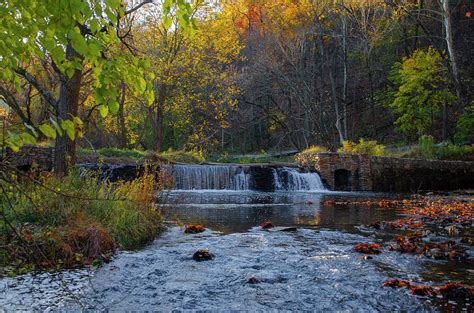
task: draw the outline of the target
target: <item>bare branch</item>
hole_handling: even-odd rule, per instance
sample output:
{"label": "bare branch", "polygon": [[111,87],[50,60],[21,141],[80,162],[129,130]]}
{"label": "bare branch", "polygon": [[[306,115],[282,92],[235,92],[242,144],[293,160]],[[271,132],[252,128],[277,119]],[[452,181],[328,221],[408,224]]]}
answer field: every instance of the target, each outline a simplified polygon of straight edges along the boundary
{"label": "bare branch", "polygon": [[45,88],[35,79],[33,75],[32,75],[22,68],[16,68],[15,72],[25,78],[32,86],[36,88],[43,98],[57,111],[57,101],[49,91]]}
{"label": "bare branch", "polygon": [[142,7],[143,6],[147,4],[149,4],[153,3],[153,0],[146,0],[142,2],[136,6],[126,11],[125,10],[125,15],[128,15],[136,11]]}

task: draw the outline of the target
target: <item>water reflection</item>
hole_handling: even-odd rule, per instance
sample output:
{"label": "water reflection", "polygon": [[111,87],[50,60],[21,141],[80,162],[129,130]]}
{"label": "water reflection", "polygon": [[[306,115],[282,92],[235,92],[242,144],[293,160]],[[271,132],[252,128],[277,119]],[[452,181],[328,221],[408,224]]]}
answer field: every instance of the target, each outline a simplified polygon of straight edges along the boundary
{"label": "water reflection", "polygon": [[[375,206],[367,206],[367,197],[387,197],[387,195],[368,195],[362,198],[360,194],[336,193],[315,193],[293,192],[269,193],[247,192],[232,192],[222,193],[202,192],[175,192],[171,193],[164,211],[169,220],[177,219],[185,223],[199,223],[224,233],[244,232],[265,220],[271,220],[275,225],[282,226],[322,227],[350,231],[356,231],[355,226],[371,223],[376,220],[396,218],[397,210],[388,210]],[[334,201],[351,201],[348,205],[334,205]]]}

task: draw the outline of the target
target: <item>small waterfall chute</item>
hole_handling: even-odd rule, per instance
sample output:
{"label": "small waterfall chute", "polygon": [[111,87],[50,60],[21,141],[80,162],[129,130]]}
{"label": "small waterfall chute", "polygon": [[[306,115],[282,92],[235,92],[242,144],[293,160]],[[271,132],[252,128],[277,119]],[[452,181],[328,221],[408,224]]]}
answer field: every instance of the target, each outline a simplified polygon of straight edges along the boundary
{"label": "small waterfall chute", "polygon": [[282,168],[278,168],[274,170],[275,190],[280,191],[319,191],[326,190],[324,186],[319,175],[320,174],[309,172],[301,172],[295,168],[284,167]]}

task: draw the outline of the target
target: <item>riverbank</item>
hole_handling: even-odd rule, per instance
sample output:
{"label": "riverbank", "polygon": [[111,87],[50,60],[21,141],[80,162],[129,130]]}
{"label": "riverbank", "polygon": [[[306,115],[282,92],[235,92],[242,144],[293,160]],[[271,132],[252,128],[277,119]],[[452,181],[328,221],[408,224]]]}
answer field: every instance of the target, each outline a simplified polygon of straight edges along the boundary
{"label": "riverbank", "polygon": [[0,240],[2,249],[0,255],[0,276],[12,276],[33,271],[45,271],[69,269],[85,266],[97,266],[110,260],[117,248],[128,249],[135,249],[154,239],[161,228],[162,220],[161,212],[154,206],[155,194],[160,188],[155,180],[155,176],[147,172],[137,179],[129,182],[121,182],[113,183],[102,181],[92,173],[73,173],[60,179],[48,173],[41,174],[33,172],[25,173],[6,167],[9,171],[9,180],[2,181],[2,211],[0,223]]}

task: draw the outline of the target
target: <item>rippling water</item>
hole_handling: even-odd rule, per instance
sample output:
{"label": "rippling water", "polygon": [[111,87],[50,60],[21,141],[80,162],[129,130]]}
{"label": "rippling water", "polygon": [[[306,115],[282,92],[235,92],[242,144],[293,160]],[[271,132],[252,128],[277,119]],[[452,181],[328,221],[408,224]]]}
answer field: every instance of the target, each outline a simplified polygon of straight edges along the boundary
{"label": "rippling water", "polygon": [[[84,309],[107,310],[298,310],[400,311],[437,310],[441,308],[426,301],[409,295],[407,291],[381,287],[384,280],[394,278],[406,279],[427,284],[425,268],[428,261],[411,256],[401,256],[396,253],[383,253],[365,261],[351,249],[358,242],[379,242],[384,239],[371,234],[358,232],[354,226],[376,220],[395,218],[397,211],[359,205],[343,207],[323,206],[322,201],[328,198],[341,197],[357,202],[360,195],[347,195],[297,193],[287,194],[194,192],[196,193],[171,193],[166,211],[169,219],[179,218],[185,222],[201,222],[212,230],[196,235],[185,235],[180,227],[172,226],[161,236],[145,249],[135,252],[120,252],[113,261],[98,270],[67,272],[55,274],[28,275],[0,280],[0,307],[9,310],[54,310],[58,309],[75,310]],[[285,232],[279,227],[265,231],[254,226],[266,219],[270,219],[278,226],[299,226],[296,232]],[[197,249],[209,249],[216,257],[208,262],[195,262],[191,256]],[[247,281],[254,276],[259,282],[253,285]]]}

